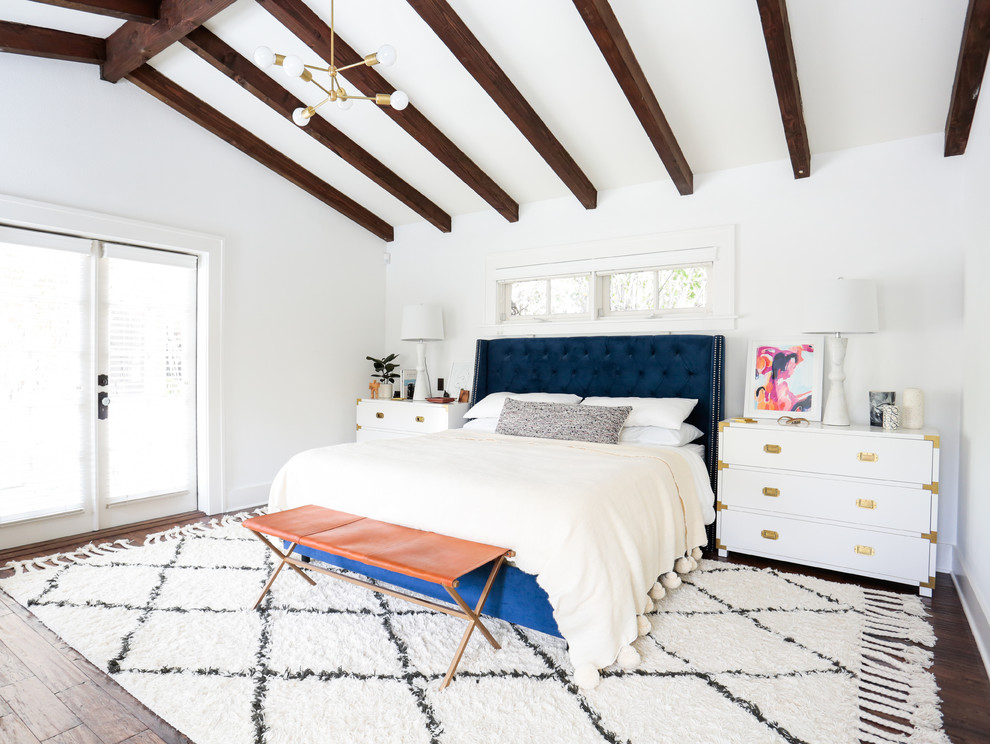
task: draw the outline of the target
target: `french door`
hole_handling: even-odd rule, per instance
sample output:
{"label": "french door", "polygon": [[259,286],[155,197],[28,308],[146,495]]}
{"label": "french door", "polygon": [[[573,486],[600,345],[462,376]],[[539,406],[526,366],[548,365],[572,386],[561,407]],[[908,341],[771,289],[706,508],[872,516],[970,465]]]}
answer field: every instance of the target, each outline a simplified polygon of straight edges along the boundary
{"label": "french door", "polygon": [[196,257],[184,254],[115,244],[0,226],[0,548],[77,534],[196,509]]}

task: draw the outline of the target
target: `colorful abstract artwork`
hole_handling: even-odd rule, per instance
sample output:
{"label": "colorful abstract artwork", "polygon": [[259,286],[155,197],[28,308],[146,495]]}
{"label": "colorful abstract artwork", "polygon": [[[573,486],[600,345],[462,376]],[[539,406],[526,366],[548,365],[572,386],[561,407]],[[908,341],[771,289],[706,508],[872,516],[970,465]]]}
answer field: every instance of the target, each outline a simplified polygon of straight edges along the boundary
{"label": "colorful abstract artwork", "polygon": [[758,417],[777,417],[783,415],[799,416],[814,421],[821,420],[823,353],[822,337],[800,337],[792,339],[751,342],[747,366],[748,374],[746,393],[746,415]]}

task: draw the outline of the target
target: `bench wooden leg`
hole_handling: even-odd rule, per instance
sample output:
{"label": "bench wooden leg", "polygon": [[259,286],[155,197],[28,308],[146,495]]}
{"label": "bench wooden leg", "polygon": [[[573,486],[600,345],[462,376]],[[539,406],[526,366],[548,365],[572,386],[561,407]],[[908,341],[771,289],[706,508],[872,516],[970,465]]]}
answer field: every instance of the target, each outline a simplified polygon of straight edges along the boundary
{"label": "bench wooden leg", "polygon": [[297,543],[292,543],[284,554],[279,550],[263,535],[257,532],[253,532],[264,544],[280,558],[280,562],[272,574],[265,586],[262,592],[252,609],[257,609],[263,599],[270,589],[273,583],[283,568],[288,565],[312,586],[317,583],[301,569],[286,560],[296,547]]}
{"label": "bench wooden leg", "polygon": [[454,588],[444,586],[448,592],[467,618],[468,624],[446,674],[438,689],[443,690],[450,684],[463,653],[475,627],[481,632],[495,649],[501,649],[500,645],[484,625],[479,616],[495,579],[505,559],[504,555],[498,558],[495,562],[475,608],[472,610]]}

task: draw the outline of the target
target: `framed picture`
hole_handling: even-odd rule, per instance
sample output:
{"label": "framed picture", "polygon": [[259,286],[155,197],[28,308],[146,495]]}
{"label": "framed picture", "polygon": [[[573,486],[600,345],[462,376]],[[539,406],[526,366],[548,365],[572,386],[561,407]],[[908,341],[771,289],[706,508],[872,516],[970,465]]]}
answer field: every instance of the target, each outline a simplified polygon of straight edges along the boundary
{"label": "framed picture", "polygon": [[473,366],[471,362],[452,362],[450,372],[445,382],[445,387],[449,394],[455,398],[459,398],[460,389],[471,391],[472,381]]}
{"label": "framed picture", "polygon": [[400,387],[402,399],[412,399],[415,386],[416,376],[416,369],[402,369],[400,379],[401,383]]}
{"label": "framed picture", "polygon": [[823,387],[824,336],[796,336],[783,338],[751,340],[749,344],[744,412],[747,417],[779,417],[783,415],[802,417],[812,421],[821,421]]}

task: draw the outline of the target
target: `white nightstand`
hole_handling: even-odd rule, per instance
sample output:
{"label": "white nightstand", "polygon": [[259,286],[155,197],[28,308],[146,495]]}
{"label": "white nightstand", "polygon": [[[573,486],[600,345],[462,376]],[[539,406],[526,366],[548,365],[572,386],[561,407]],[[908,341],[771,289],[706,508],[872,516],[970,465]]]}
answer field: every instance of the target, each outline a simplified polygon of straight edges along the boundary
{"label": "white nightstand", "polygon": [[357,409],[356,414],[357,430],[356,441],[360,442],[376,439],[388,439],[406,437],[463,427],[465,413],[470,405],[466,403],[433,403],[422,401],[378,399],[357,399]]}
{"label": "white nightstand", "polygon": [[939,436],[932,430],[899,430],[892,432],[869,426],[830,427],[815,423],[805,427],[782,426],[773,421],[761,422],[751,419],[734,419],[720,423],[717,546],[722,557],[734,551],[920,586],[920,594],[930,597],[935,580],[938,497]]}

